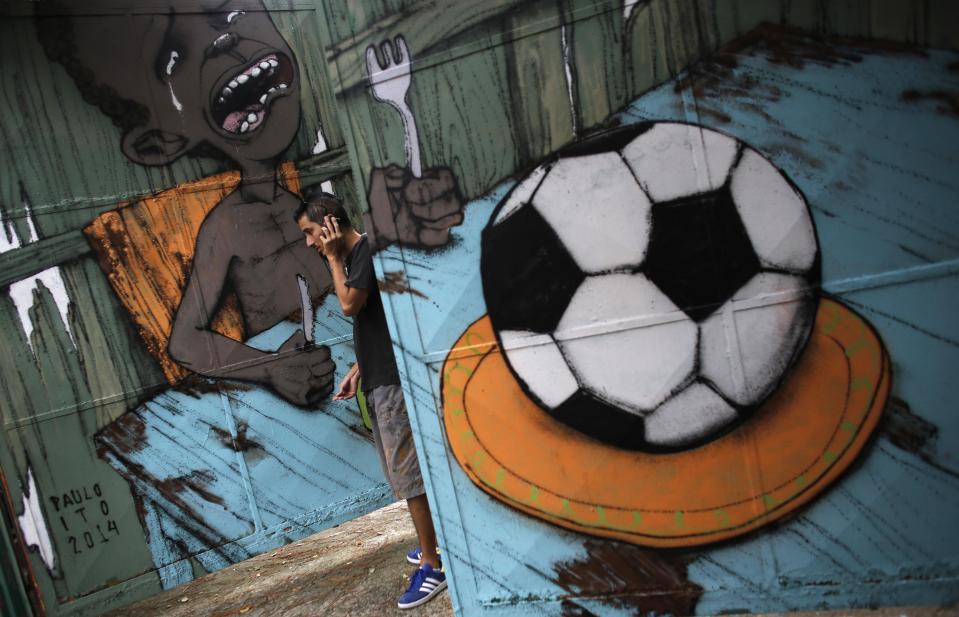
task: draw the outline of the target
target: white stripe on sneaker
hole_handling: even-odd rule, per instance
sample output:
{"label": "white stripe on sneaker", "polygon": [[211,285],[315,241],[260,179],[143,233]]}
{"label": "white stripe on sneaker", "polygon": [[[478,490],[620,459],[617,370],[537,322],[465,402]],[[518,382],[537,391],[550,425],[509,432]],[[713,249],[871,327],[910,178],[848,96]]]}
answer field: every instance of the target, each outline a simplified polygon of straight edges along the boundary
{"label": "white stripe on sneaker", "polygon": [[[425,603],[447,588],[447,580],[438,578],[443,573],[438,573],[433,576],[429,576],[421,569],[414,574],[413,578],[422,576],[420,586],[414,594],[410,588],[401,598],[397,604],[398,608],[405,609],[416,607]],[[402,599],[410,596],[413,595],[415,599],[411,598],[405,601]]]}

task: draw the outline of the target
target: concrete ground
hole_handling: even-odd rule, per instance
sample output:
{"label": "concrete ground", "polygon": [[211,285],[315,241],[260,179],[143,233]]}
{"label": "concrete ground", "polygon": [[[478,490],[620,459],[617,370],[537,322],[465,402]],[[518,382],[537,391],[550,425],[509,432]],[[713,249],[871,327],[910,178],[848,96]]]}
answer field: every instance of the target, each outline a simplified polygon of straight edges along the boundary
{"label": "concrete ground", "polygon": [[418,544],[405,502],[399,502],[360,518],[219,571],[108,614],[109,617],[233,617],[307,617],[328,616],[385,617],[402,615],[406,617],[453,617],[448,591],[444,591],[427,604],[408,611],[397,609],[396,600],[408,585],[408,577],[414,567],[405,561],[405,552]]}
{"label": "concrete ground", "polygon": [[[429,603],[407,612],[396,608],[396,599],[405,589],[412,566],[405,561],[405,551],[418,544],[405,502],[399,502],[368,515],[222,570],[111,613],[105,617],[318,617],[386,617],[403,615],[407,617],[453,617],[449,593],[443,592]],[[790,613],[788,617],[959,617],[957,608],[909,608]]]}

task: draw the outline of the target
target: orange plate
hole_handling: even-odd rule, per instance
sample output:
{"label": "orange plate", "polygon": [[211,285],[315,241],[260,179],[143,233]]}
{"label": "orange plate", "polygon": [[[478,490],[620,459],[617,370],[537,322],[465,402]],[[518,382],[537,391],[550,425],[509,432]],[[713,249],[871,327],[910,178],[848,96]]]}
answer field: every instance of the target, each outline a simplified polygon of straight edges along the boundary
{"label": "orange plate", "polygon": [[890,365],[879,338],[865,320],[838,302],[822,298],[811,338],[801,358],[769,400],[739,427],[708,444],[679,453],[655,454],[619,449],[592,439],[553,419],[524,394],[504,361],[487,316],[470,325],[445,361],[442,382],[444,419],[450,447],[458,463],[476,485],[504,503],[543,520],[584,533],[658,547],[696,546],[740,535],[787,515],[812,499],[851,464],[866,443],[884,408],[890,385]]}

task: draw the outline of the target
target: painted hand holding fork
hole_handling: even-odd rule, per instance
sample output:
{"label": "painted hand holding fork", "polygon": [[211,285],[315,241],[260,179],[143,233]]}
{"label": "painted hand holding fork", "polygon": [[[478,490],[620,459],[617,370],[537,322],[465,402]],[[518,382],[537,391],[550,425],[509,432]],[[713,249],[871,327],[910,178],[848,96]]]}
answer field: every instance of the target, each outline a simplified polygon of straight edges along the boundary
{"label": "painted hand holding fork", "polygon": [[407,101],[407,96],[411,81],[411,58],[405,39],[401,36],[397,36],[392,44],[387,40],[379,46],[384,59],[382,66],[378,60],[373,44],[366,49],[366,61],[372,93],[376,100],[386,103],[396,109],[400,115],[404,126],[406,157],[413,177],[418,178],[422,175],[418,135],[415,119]]}
{"label": "painted hand holding fork", "polygon": [[391,41],[384,41],[379,47],[385,63],[379,63],[376,48],[372,45],[365,50],[372,94],[376,100],[388,104],[398,112],[403,122],[408,169],[393,164],[371,170],[368,198],[370,212],[364,216],[364,226],[376,250],[394,243],[425,248],[439,247],[448,243],[450,227],[460,224],[463,219],[463,205],[455,178],[449,168],[435,168],[422,171],[417,128],[407,99],[412,77],[410,52],[402,35]]}

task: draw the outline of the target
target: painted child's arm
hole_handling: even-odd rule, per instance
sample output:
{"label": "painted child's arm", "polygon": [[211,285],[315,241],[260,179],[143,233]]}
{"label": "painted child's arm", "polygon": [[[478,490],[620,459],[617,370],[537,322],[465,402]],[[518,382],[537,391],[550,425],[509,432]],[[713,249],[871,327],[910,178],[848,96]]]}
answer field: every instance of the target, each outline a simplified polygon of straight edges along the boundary
{"label": "painted child's arm", "polygon": [[286,341],[276,353],[264,352],[213,331],[209,326],[215,310],[219,305],[233,251],[221,240],[217,231],[216,219],[207,220],[198,235],[192,270],[175,317],[168,346],[169,355],[184,367],[201,375],[246,380],[270,386],[286,399],[300,405],[313,404],[330,393],[333,377],[333,365],[328,347],[319,347],[296,353],[291,353],[306,343],[302,333],[298,333]]}

